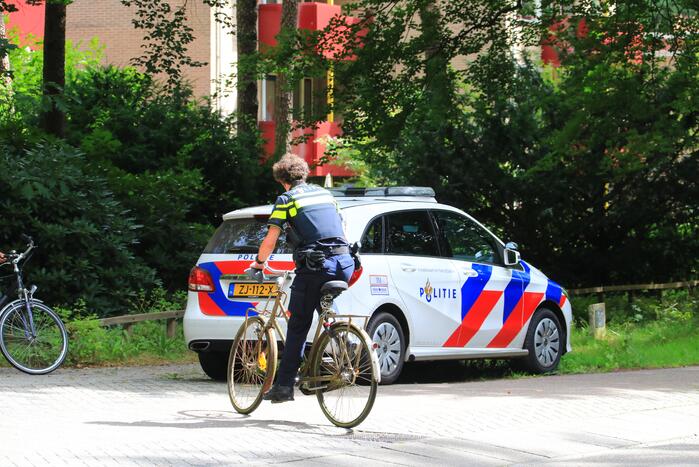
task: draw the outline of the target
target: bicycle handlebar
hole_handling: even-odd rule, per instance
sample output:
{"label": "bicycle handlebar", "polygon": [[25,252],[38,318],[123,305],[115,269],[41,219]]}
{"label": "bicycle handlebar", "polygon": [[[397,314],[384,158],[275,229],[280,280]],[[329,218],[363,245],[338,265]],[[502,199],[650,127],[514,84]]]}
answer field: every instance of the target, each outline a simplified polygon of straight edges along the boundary
{"label": "bicycle handlebar", "polygon": [[[270,278],[288,278],[291,271],[287,270],[280,270],[273,268],[268,265],[264,265],[266,266],[262,269],[263,273],[263,279]],[[253,268],[251,267],[244,270],[244,273],[248,274]],[[270,274],[265,275],[264,272],[268,270]]]}
{"label": "bicycle handlebar", "polygon": [[22,238],[24,238],[28,243],[27,248],[24,252],[20,253],[11,252],[5,255],[7,259],[6,264],[11,264],[15,265],[27,257],[27,256],[35,247],[33,239],[29,236],[22,234]]}
{"label": "bicycle handlebar", "polygon": [[266,264],[264,269],[269,271],[276,277],[282,277],[286,275],[292,271],[286,270],[280,270],[273,268]]}

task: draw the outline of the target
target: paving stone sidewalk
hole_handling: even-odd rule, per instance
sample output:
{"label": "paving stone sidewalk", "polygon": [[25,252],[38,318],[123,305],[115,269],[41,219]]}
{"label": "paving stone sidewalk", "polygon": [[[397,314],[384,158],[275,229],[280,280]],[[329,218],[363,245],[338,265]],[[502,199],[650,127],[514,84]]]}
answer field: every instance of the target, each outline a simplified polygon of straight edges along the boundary
{"label": "paving stone sidewalk", "polygon": [[296,402],[271,406],[265,403],[249,417],[235,413],[229,403],[225,384],[209,381],[195,365],[102,369],[62,369],[49,376],[32,377],[7,368],[0,368],[0,465],[214,465],[292,463],[304,465],[520,465],[558,464],[562,465],[699,464],[699,367],[600,374],[432,384],[402,384],[381,388],[372,415],[354,431],[335,428],[323,416],[314,397],[297,396]]}

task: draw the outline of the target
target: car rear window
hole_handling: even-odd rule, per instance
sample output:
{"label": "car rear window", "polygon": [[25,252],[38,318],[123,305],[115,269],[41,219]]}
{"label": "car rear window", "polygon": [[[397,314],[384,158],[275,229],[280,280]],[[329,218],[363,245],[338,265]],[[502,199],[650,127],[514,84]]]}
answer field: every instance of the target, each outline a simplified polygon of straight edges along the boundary
{"label": "car rear window", "polygon": [[[224,221],[217,229],[208,243],[205,248],[204,253],[213,254],[236,253],[257,253],[259,246],[266,235],[268,230],[266,216],[258,218],[232,219]],[[280,254],[292,253],[292,249],[287,245],[285,234],[282,232],[273,253]]]}

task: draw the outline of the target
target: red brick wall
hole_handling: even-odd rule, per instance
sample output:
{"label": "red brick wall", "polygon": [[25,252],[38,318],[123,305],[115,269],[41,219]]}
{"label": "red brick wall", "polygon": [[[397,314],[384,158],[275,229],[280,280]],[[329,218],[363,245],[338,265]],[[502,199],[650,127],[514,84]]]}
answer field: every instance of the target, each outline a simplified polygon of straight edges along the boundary
{"label": "red brick wall", "polygon": [[[141,55],[144,31],[134,29],[131,22],[134,16],[134,9],[123,6],[119,0],[76,0],[67,8],[67,23],[66,28],[67,40],[86,43],[96,36],[105,47],[104,54],[105,63],[122,66],[130,64],[130,59]],[[189,55],[195,60],[209,63],[210,59],[210,8],[197,1],[187,1],[188,9],[189,26],[194,29],[193,34],[196,38],[189,48]],[[210,94],[210,69],[208,65],[200,68],[187,68],[184,74],[186,79],[191,82],[197,96],[205,96]],[[171,0],[173,8],[182,3],[183,0]]]}

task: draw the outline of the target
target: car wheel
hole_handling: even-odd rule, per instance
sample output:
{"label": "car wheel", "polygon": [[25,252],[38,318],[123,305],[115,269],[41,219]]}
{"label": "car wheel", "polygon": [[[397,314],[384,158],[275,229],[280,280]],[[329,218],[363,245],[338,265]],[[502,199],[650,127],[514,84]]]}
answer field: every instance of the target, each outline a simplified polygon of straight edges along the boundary
{"label": "car wheel", "polygon": [[402,327],[396,318],[391,314],[384,312],[378,312],[371,320],[368,326],[368,334],[377,345],[377,353],[381,374],[381,384],[387,385],[396,381],[402,370],[404,362],[406,346],[404,334]]}
{"label": "car wheel", "polygon": [[200,365],[205,374],[215,381],[227,381],[228,353],[224,352],[210,351],[208,352],[199,352],[198,354]]}
{"label": "car wheel", "polygon": [[526,336],[524,348],[529,351],[528,356],[521,360],[522,365],[525,370],[537,374],[549,373],[556,370],[559,364],[563,349],[564,340],[562,327],[558,318],[550,309],[542,308],[536,311],[530,323]]}

